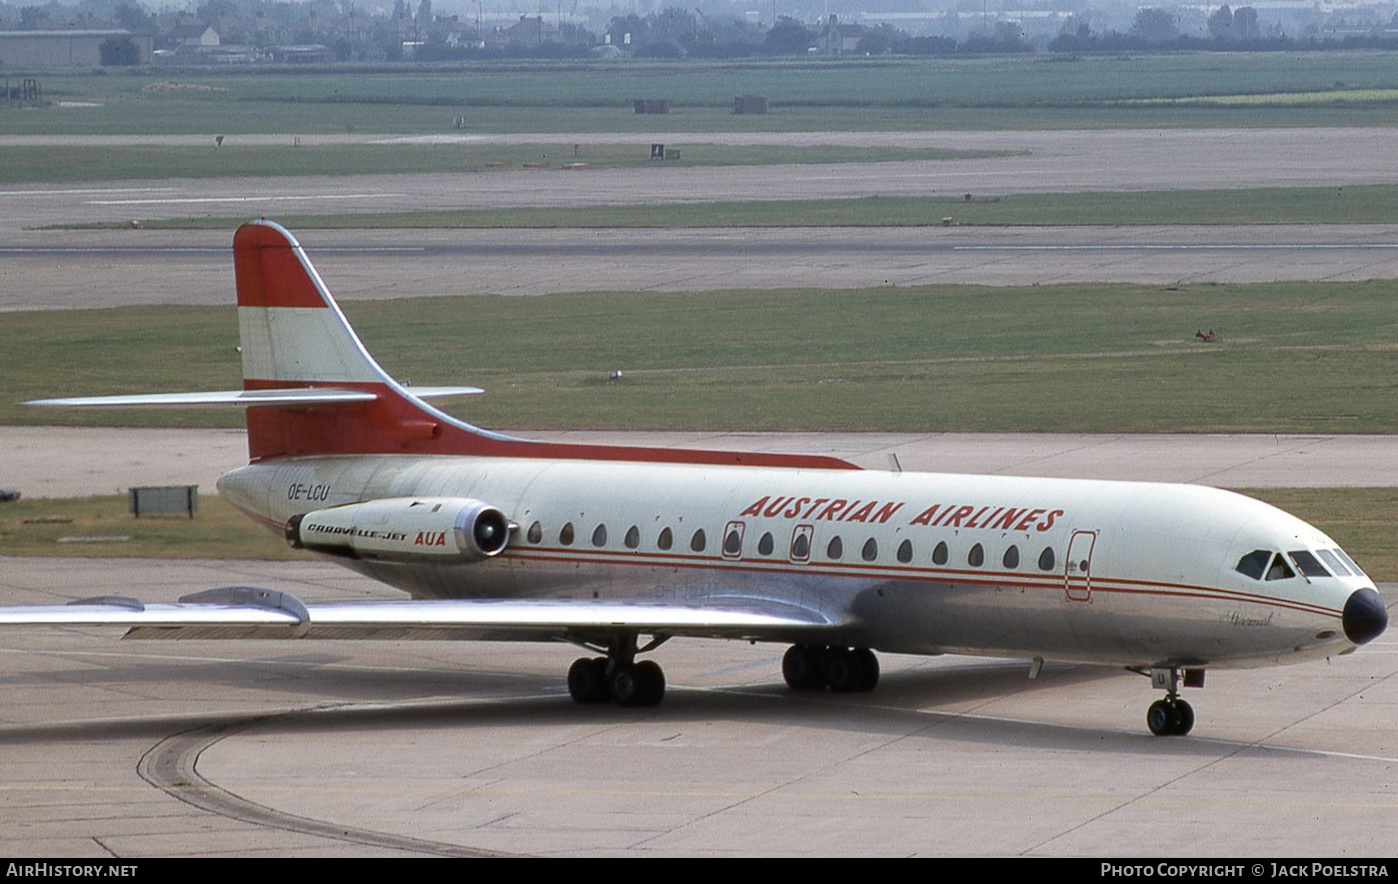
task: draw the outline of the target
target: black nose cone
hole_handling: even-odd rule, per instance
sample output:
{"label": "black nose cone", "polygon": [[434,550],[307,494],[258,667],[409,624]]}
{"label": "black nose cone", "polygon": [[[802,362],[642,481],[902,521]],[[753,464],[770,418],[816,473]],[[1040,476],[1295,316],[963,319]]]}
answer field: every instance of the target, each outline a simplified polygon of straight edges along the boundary
{"label": "black nose cone", "polygon": [[1342,618],[1343,628],[1346,636],[1353,644],[1360,645],[1365,644],[1383,633],[1388,623],[1388,615],[1381,598],[1375,590],[1370,588],[1362,588],[1352,593],[1344,606]]}

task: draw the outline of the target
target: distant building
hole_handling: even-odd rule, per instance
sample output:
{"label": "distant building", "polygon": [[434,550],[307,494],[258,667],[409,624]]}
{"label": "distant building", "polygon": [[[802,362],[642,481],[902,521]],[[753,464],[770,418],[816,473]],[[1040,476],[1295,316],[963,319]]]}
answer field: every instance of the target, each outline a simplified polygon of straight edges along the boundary
{"label": "distant building", "polygon": [[857,24],[841,24],[837,16],[831,13],[817,36],[816,44],[819,54],[830,56],[840,56],[854,53],[865,32],[863,27]]}
{"label": "distant building", "polygon": [[172,28],[167,35],[168,42],[172,48],[176,46],[212,47],[220,45],[221,40],[218,32],[209,25],[199,22],[180,24]]}
{"label": "distant building", "polygon": [[0,31],[0,67],[95,67],[101,65],[101,45],[109,39],[130,39],[137,48],[137,64],[145,64],[151,59],[153,36],[135,34],[123,29],[68,29],[59,30]]}

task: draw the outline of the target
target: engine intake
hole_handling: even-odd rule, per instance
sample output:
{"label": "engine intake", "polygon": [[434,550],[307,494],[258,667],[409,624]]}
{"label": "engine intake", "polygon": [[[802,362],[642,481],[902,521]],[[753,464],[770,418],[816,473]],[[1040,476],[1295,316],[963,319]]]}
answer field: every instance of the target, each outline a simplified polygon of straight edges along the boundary
{"label": "engine intake", "polygon": [[389,498],[327,508],[291,517],[284,532],[290,546],[333,555],[384,560],[408,560],[426,558],[478,561],[498,555],[506,548],[513,526],[500,510],[477,499],[449,498]]}

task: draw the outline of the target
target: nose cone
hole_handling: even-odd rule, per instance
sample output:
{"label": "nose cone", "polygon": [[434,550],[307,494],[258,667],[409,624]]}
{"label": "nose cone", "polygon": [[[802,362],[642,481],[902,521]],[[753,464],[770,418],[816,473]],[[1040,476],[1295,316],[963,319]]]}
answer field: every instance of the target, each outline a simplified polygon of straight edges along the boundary
{"label": "nose cone", "polygon": [[1343,609],[1342,622],[1346,637],[1356,645],[1365,644],[1383,633],[1388,623],[1388,615],[1381,598],[1375,590],[1370,588],[1363,588],[1357,590],[1350,595]]}

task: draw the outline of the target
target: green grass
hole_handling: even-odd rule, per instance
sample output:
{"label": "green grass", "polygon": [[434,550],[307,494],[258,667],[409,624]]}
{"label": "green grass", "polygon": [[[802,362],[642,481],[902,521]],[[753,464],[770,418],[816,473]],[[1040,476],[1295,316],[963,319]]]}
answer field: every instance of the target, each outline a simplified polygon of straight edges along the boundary
{"label": "green grass", "polygon": [[[597,293],[519,298],[476,296],[343,304],[366,344],[392,374],[421,383],[472,383],[488,391],[451,409],[483,426],[644,429],[1167,432],[1398,432],[1398,316],[1388,282],[1212,286],[1074,285],[998,288],[964,286],[700,293]],[[240,378],[232,308],[144,307],[123,309],[5,314],[11,343],[0,351],[0,374],[9,379],[0,422],[195,425],[235,425],[239,416],[223,412],[54,410],[16,407],[12,401],[49,396],[234,387]],[[1218,330],[1220,341],[1204,345],[1192,337],[1198,327]],[[149,358],[152,328],[160,329],[160,359]],[[605,380],[614,368],[625,372],[620,383]]]}
{"label": "green grass", "polygon": [[1392,529],[1398,522],[1398,488],[1274,488],[1270,489],[1243,489],[1246,493],[1286,510],[1315,525],[1338,542],[1375,580],[1398,581],[1398,533]]}
{"label": "green grass", "polygon": [[122,495],[87,498],[29,499],[0,504],[0,555],[261,559],[288,560],[307,556],[291,550],[284,541],[247,518],[216,495],[202,495],[195,519],[184,516],[134,517],[128,512],[128,499]]}
{"label": "green grass", "polygon": [[650,159],[650,143],[637,140],[626,144],[432,145],[398,144],[296,145],[291,135],[283,146],[241,145],[234,138],[217,148],[212,137],[205,146],[93,146],[0,147],[0,183],[53,182],[179,178],[262,177],[396,173],[464,173],[523,168],[646,168],[661,176],[676,167],[940,160],[1011,155],[1005,151],[963,151],[882,147],[863,148],[828,146],[780,148],[671,143],[666,146],[680,152],[677,159],[661,162]]}
{"label": "green grass", "polygon": [[[134,518],[129,514],[127,499],[121,496],[63,499],[30,499],[0,504],[0,555],[201,558],[284,560],[310,557],[291,550],[284,541],[247,519],[215,495],[203,495],[195,519],[178,516]],[[1246,493],[1293,512],[1336,539],[1376,580],[1398,580],[1398,539],[1391,527],[1398,519],[1398,489],[1245,489]]]}
{"label": "green grass", "polygon": [[[1398,105],[1384,97],[1398,86],[1398,55],[1390,51],[1086,56],[1037,55],[989,58],[743,61],[737,62],[517,63],[282,69],[36,72],[47,100],[92,106],[49,107],[3,115],[6,132],[71,134],[416,133],[449,131],[457,117],[465,117],[466,132],[633,132],[878,130],[1261,126],[1398,125]],[[773,112],[763,117],[731,114],[735,94],[768,95]],[[640,117],[631,111],[636,98],[669,98],[672,114]],[[1200,105],[1201,97],[1234,102],[1228,107]],[[170,80],[195,89],[151,89]],[[1244,103],[1239,96],[1292,96]]]}
{"label": "green grass", "polygon": [[[455,229],[554,228],[868,227],[939,226],[947,219],[956,226],[1185,225],[1264,224],[1393,224],[1398,203],[1398,185],[1345,187],[1106,193],[1020,194],[997,197],[875,197],[833,200],[722,202],[696,204],[502,208],[485,210],[286,215],[278,219],[292,229],[371,229],[420,228]],[[150,229],[234,229],[246,220],[245,216],[141,220],[141,226]],[[131,223],[62,224],[63,229],[125,229]]]}

